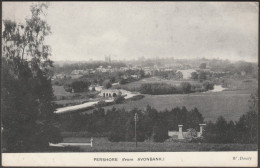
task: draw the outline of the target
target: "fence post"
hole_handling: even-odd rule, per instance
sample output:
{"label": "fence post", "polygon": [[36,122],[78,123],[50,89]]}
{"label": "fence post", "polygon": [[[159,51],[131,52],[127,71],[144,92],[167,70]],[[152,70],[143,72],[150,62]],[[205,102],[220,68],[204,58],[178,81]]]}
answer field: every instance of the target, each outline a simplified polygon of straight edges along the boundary
{"label": "fence post", "polygon": [[93,147],[93,138],[91,136],[91,141],[90,146]]}

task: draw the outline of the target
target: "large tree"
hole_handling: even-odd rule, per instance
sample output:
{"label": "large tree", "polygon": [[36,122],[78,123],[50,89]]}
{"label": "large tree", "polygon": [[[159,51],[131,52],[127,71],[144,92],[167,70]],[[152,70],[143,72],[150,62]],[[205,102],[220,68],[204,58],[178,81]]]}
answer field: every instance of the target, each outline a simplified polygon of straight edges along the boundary
{"label": "large tree", "polygon": [[246,114],[242,115],[236,125],[237,133],[237,138],[236,140],[241,143],[257,143],[258,141],[258,93],[254,93],[256,94],[251,94],[249,101],[249,110]]}
{"label": "large tree", "polygon": [[35,4],[31,6],[31,16],[23,23],[19,24],[9,20],[3,20],[4,29],[2,35],[2,45],[3,49],[2,62],[2,66],[1,109],[2,113],[3,145],[3,150],[7,152],[18,152],[41,151],[48,149],[49,142],[59,142],[61,139],[56,121],[56,117],[54,113],[54,105],[52,101],[54,97],[51,84],[50,67],[52,67],[52,61],[48,58],[51,54],[50,46],[45,44],[45,37],[51,33],[50,27],[44,19],[48,5],[43,3],[39,4]]}

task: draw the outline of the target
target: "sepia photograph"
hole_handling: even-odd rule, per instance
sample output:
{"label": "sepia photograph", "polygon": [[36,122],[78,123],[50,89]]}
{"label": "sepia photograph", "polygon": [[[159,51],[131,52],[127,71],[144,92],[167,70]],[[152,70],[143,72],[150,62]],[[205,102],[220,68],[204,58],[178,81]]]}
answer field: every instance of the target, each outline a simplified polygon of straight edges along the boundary
{"label": "sepia photograph", "polygon": [[258,91],[259,3],[254,1],[244,2],[194,2],[154,1],[150,2],[138,1],[77,2],[53,1],[44,2],[28,1],[12,2],[5,1],[1,3],[2,15],[1,86],[1,149],[3,166],[129,166],[172,166],[240,166],[253,167],[258,165]]}

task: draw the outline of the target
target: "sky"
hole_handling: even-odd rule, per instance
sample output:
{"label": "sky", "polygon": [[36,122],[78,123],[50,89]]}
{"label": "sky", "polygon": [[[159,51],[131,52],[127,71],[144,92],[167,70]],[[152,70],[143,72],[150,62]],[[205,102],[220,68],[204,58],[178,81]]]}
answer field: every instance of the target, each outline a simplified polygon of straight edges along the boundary
{"label": "sky", "polygon": [[[110,55],[112,60],[118,59],[122,60],[137,59],[142,57],[149,58],[167,58],[172,57],[177,58],[214,58],[257,62],[258,58],[258,18],[259,4],[255,2],[49,2],[50,6],[48,10],[48,14],[46,19],[52,30],[52,34],[47,38],[46,43],[52,46],[52,55],[51,59],[55,61],[62,60],[80,61],[97,60],[104,60],[105,56]],[[3,2],[3,19],[9,19],[21,22],[30,15],[29,7],[32,2]]]}

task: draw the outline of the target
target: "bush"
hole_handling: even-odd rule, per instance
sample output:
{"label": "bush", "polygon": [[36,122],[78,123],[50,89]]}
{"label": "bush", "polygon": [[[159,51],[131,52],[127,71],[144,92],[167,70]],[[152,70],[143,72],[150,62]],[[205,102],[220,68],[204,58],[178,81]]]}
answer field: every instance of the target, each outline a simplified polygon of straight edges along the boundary
{"label": "bush", "polygon": [[206,91],[211,90],[215,89],[214,88],[214,84],[212,82],[208,81],[204,81],[203,83],[203,87]]}
{"label": "bush", "polygon": [[119,82],[119,84],[126,84],[127,82],[127,80],[123,79],[122,78]]}
{"label": "bush", "polygon": [[191,91],[191,84],[188,82],[183,82],[182,81],[181,86],[183,93],[190,93]]}
{"label": "bush", "polygon": [[179,90],[174,86],[164,83],[148,83],[146,84],[142,84],[140,88],[140,92],[143,94],[150,94],[154,95],[165,94],[170,94],[179,93]]}
{"label": "bush", "polygon": [[123,96],[119,95],[117,97],[116,96],[114,100],[116,104],[118,104],[124,102],[125,98]]}
{"label": "bush", "polygon": [[107,105],[107,103],[103,100],[99,101],[95,106],[98,107],[103,107]]}
{"label": "bush", "polygon": [[88,91],[88,90],[90,83],[85,81],[74,81],[71,83],[71,87],[74,91],[75,92],[79,92]]}
{"label": "bush", "polygon": [[112,87],[112,84],[110,80],[105,80],[102,85],[107,89]]}

